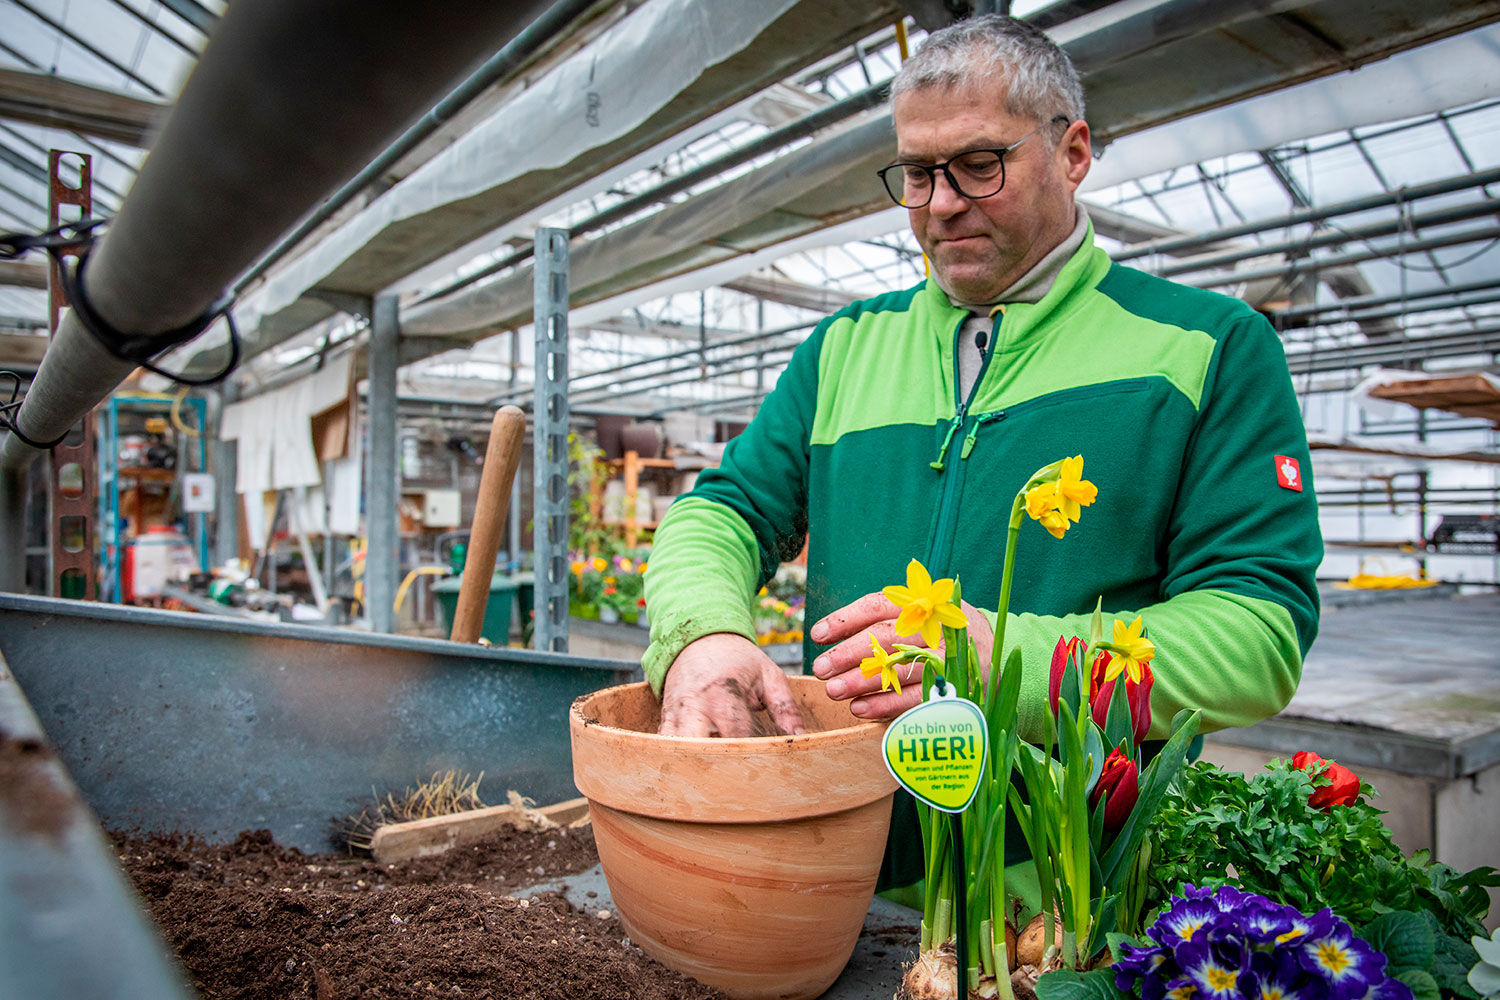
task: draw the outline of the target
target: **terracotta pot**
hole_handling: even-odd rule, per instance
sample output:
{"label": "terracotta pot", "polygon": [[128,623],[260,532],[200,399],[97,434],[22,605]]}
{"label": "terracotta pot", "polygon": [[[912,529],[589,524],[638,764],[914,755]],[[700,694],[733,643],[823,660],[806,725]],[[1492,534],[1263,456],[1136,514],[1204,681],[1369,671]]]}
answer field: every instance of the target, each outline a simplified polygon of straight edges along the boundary
{"label": "terracotta pot", "polygon": [[626,452],[635,451],[639,457],[653,459],[661,457],[664,448],[665,440],[661,426],[657,424],[636,422],[627,425],[620,430],[621,448]]}
{"label": "terracotta pot", "polygon": [[829,701],[815,677],[792,677],[790,681],[811,732],[801,736],[701,739],[658,736],[659,703],[644,682],[612,688],[576,700],[570,716],[575,783],[589,800],[598,852],[616,909],[632,941],[660,961],[736,998],[811,998],[823,993],[845,967],[861,929],[881,864],[895,785],[879,757],[884,725],[858,721],[843,702]]}

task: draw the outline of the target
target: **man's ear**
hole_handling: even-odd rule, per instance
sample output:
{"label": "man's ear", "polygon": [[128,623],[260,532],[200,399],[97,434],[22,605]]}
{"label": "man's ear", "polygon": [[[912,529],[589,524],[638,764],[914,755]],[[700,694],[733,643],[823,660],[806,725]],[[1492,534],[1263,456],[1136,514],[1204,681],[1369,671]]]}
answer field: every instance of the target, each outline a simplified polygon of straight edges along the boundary
{"label": "man's ear", "polygon": [[1087,122],[1081,119],[1070,123],[1059,146],[1058,154],[1063,160],[1065,177],[1071,190],[1076,190],[1086,177],[1092,162],[1092,152],[1090,131]]}

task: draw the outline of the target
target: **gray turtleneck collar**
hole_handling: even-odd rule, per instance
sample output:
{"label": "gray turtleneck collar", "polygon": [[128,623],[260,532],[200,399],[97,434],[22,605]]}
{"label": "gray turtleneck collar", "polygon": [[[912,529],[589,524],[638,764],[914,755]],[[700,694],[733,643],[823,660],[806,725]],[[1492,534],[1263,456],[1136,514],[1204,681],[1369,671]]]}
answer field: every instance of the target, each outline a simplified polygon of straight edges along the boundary
{"label": "gray turtleneck collar", "polygon": [[[1088,232],[1089,219],[1083,205],[1077,205],[1075,226],[1070,234],[992,302],[976,304],[959,301],[944,288],[952,305],[970,312],[959,336],[959,373],[961,398],[967,398],[977,380],[983,363],[984,354],[976,345],[976,337],[983,335],[986,352],[994,347],[987,341],[993,326],[991,311],[998,304],[1037,303],[1048,293],[1066,264],[1083,244]],[[934,271],[933,278],[943,288]]]}

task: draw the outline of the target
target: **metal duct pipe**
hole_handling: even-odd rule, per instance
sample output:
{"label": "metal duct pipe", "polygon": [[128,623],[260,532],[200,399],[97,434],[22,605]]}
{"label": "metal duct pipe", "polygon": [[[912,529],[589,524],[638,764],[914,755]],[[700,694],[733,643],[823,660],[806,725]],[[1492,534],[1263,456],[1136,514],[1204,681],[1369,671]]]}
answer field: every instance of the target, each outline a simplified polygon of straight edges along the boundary
{"label": "metal duct pipe", "polygon": [[236,282],[235,291],[240,292],[295,247],[357,194],[379,179],[381,175],[494,83],[515,72],[550,39],[596,4],[599,0],[559,0],[439,102],[362,170],[319,205],[318,209],[267,253]]}
{"label": "metal duct pipe", "polygon": [[1320,258],[1310,257],[1275,265],[1242,271],[1230,271],[1215,276],[1184,282],[1194,287],[1211,288],[1268,278],[1291,277],[1295,275],[1353,265],[1372,260],[1385,259],[1446,247],[1490,240],[1500,240],[1500,226],[1489,226],[1443,236],[1411,241],[1403,245]]}
{"label": "metal duct pipe", "polygon": [[[652,356],[605,369],[582,373],[569,377],[570,392],[579,381],[608,376],[650,364],[663,363],[701,354],[706,350],[714,350],[779,337],[816,326],[818,321],[812,321],[775,328],[716,341],[706,346],[695,346],[666,354]],[[529,387],[495,397],[489,401],[490,405],[524,401],[533,395],[533,390]],[[686,369],[679,368],[671,371],[652,372],[647,375],[628,378],[626,382],[668,374]],[[577,386],[579,393],[600,389],[604,386]],[[796,345],[777,345],[764,350],[790,349]],[[715,359],[705,363],[712,365],[730,359]]]}
{"label": "metal duct pipe", "polygon": [[[203,313],[258,254],[308,210],[326,191],[366,162],[444,86],[480,55],[516,33],[547,5],[541,0],[504,4],[471,2],[436,5],[348,0],[244,0],[227,11],[157,140],[116,220],[90,257],[84,290],[104,322],[125,333],[151,335],[179,328]],[[57,439],[136,367],[109,354],[68,313],[40,367],[16,423],[32,441]],[[36,453],[13,434],[0,445],[0,468],[22,469]],[[7,509],[0,539],[7,549],[23,546],[18,519]],[[23,581],[6,572],[0,590],[19,589]]]}
{"label": "metal duct pipe", "polygon": [[1326,313],[1338,314],[1332,318],[1338,321],[1358,316],[1343,316],[1345,312],[1353,313],[1358,310],[1401,303],[1412,303],[1422,300],[1450,296],[1456,297],[1478,292],[1500,291],[1500,283],[1493,279],[1448,286],[1440,286],[1426,290],[1385,295],[1371,295],[1339,300],[1335,303],[1315,303],[1276,311],[1276,320],[1282,321],[1320,316]]}
{"label": "metal duct pipe", "polygon": [[1336,323],[1367,323],[1378,320],[1391,319],[1431,312],[1454,310],[1500,302],[1500,290],[1492,287],[1491,291],[1442,299],[1427,297],[1422,300],[1399,304],[1380,309],[1352,310],[1345,311],[1336,306],[1327,306],[1321,311],[1314,314],[1312,319],[1296,324],[1285,323],[1282,313],[1272,313],[1271,320],[1281,329],[1291,329]]}
{"label": "metal duct pipe", "polygon": [[[694,362],[670,367],[661,371],[629,377],[607,386],[589,387],[570,399],[579,402],[597,402],[700,381],[706,376],[700,373],[707,368],[707,377],[716,378],[755,369],[757,363],[737,368],[721,369],[724,365],[752,358],[770,357],[774,363],[781,364],[796,348],[796,344],[737,353],[703,363]],[[665,376],[694,371],[701,372],[682,379],[651,384],[643,387],[623,388],[633,383],[648,382]]]}
{"label": "metal duct pipe", "polygon": [[1309,350],[1288,355],[1289,369],[1294,376],[1357,368],[1368,365],[1391,366],[1435,359],[1494,353],[1500,350],[1500,327],[1484,327],[1455,333],[1406,338],[1393,338],[1374,344],[1366,343]]}
{"label": "metal duct pipe", "polygon": [[1197,257],[1165,265],[1152,272],[1164,278],[1206,270],[1245,260],[1277,254],[1294,254],[1334,245],[1392,236],[1408,229],[1415,230],[1446,225],[1483,217],[1500,215],[1500,209],[1491,198],[1440,209],[1408,219],[1394,218],[1357,227],[1330,229],[1305,236]]}
{"label": "metal duct pipe", "polygon": [[1500,183],[1500,167],[1416,186],[1401,188],[1357,199],[1302,209],[1275,219],[1265,219],[1197,234],[1154,240],[1133,245],[1111,256],[1115,262],[1124,262],[1155,254],[1174,254],[1179,251],[1286,227],[1403,203],[1488,185]]}

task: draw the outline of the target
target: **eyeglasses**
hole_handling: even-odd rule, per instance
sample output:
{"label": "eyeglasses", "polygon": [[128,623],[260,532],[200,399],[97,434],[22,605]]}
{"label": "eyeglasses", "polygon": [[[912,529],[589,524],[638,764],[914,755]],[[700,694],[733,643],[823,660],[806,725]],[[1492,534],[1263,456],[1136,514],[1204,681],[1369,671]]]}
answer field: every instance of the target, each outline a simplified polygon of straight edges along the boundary
{"label": "eyeglasses", "polygon": [[[942,172],[955,193],[970,200],[992,197],[1003,189],[1005,181],[1005,156],[1038,133],[1039,127],[1006,147],[965,151],[943,162],[930,165],[912,162],[899,162],[886,167],[877,172],[891,198],[901,207],[912,209],[924,207],[932,200],[938,171]],[[1056,116],[1053,121],[1068,121],[1067,116]]]}

